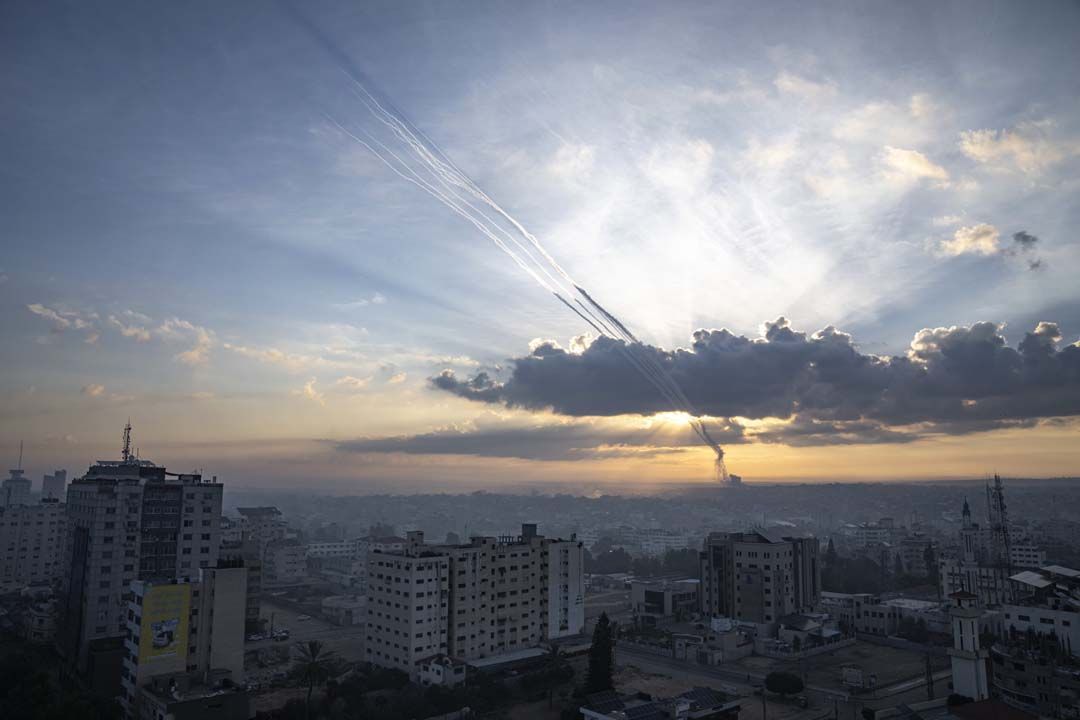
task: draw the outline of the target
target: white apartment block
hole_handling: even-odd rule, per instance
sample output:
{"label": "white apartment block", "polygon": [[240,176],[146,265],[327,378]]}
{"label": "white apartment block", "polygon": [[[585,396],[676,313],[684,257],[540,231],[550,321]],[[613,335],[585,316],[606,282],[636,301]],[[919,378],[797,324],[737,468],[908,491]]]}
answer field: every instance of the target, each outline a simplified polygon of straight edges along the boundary
{"label": "white apartment block", "polygon": [[536,525],[524,525],[520,537],[474,537],[468,545],[426,545],[421,532],[410,532],[406,548],[398,552],[372,551],[368,557],[368,595],[367,658],[374,663],[403,670],[416,679],[420,661],[440,653],[462,660],[480,659],[534,647],[545,641],[580,633],[584,626],[582,547],[578,540],[555,540],[536,535]]}
{"label": "white apartment block", "polygon": [[355,541],[334,541],[332,542],[319,542],[309,543],[306,547],[306,556],[316,558],[354,558],[357,550]]}
{"label": "white apartment block", "polygon": [[368,610],[365,653],[368,661],[380,666],[400,669],[415,678],[418,661],[428,656],[448,653],[448,603],[449,557],[435,552],[412,555],[378,553],[374,551],[369,559]]}
{"label": "white apartment block", "polygon": [[46,500],[34,505],[16,505],[0,508],[0,592],[16,591],[28,585],[49,584],[59,580],[63,572],[63,554],[66,531],[65,505],[55,500]]}
{"label": "white apartment block", "polygon": [[856,545],[862,547],[877,544],[889,542],[892,534],[892,529],[888,527],[873,523],[861,523],[854,528],[853,535]]}

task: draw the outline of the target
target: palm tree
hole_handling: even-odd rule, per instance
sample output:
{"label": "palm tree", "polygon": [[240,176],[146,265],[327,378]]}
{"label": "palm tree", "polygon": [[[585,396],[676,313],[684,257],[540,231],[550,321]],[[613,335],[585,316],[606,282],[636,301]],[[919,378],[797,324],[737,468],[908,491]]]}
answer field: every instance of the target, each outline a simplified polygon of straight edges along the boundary
{"label": "palm tree", "polygon": [[322,642],[315,640],[295,643],[297,654],[293,667],[293,671],[301,681],[307,684],[307,693],[305,707],[305,718],[310,718],[310,706],[312,693],[315,686],[324,682],[331,674],[338,660],[336,653],[330,650],[325,650]]}

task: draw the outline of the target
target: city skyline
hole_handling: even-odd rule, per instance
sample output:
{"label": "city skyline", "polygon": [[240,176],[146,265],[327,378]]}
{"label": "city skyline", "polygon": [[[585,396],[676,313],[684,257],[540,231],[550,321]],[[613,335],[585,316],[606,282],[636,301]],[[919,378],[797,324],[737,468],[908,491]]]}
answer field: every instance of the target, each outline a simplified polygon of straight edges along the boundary
{"label": "city skyline", "polygon": [[628,484],[631,488],[712,482],[712,453],[697,442],[685,415],[667,412],[646,380],[476,229],[386,167],[337,127],[371,129],[372,119],[354,93],[359,76],[540,239],[558,261],[668,365],[727,453],[729,468],[751,481],[1076,476],[1080,467],[1080,318],[1077,180],[1080,176],[1080,80],[1063,70],[1080,62],[1077,6],[1051,3],[1035,15],[1014,4],[876,6],[839,15],[788,5],[624,7],[597,3],[582,7],[331,5],[302,10],[276,5],[68,8],[58,16],[45,5],[3,9],[0,82],[11,101],[1,113],[4,257],[0,261],[2,447],[12,467],[20,439],[31,479],[63,466],[76,478],[95,460],[118,457],[120,429],[130,417],[143,456],[173,469],[203,469],[235,487],[306,487],[327,492]]}

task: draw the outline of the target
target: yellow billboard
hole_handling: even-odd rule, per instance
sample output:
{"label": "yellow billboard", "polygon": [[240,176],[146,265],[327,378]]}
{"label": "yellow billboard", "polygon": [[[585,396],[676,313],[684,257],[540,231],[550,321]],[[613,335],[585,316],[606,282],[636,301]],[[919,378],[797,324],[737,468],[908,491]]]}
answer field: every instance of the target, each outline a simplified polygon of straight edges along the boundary
{"label": "yellow billboard", "polygon": [[146,592],[143,598],[139,648],[139,663],[160,658],[177,658],[181,668],[186,664],[188,645],[188,629],[190,609],[190,585],[184,584],[151,586]]}

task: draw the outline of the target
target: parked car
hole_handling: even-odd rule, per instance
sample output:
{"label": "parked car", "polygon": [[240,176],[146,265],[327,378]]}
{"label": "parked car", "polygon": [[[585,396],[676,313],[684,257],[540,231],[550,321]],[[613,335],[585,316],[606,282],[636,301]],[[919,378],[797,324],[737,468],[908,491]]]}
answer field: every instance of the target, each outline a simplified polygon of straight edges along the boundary
{"label": "parked car", "polygon": [[246,637],[249,642],[255,642],[260,641],[264,639],[264,635],[256,633],[257,634],[251,634]]}
{"label": "parked car", "polygon": [[311,619],[311,616],[306,614],[302,614],[295,618],[299,621],[306,621]]}

